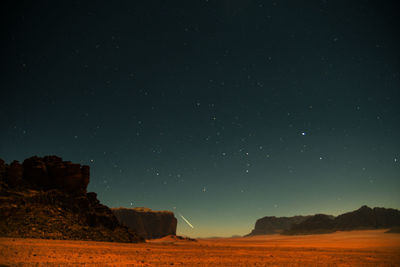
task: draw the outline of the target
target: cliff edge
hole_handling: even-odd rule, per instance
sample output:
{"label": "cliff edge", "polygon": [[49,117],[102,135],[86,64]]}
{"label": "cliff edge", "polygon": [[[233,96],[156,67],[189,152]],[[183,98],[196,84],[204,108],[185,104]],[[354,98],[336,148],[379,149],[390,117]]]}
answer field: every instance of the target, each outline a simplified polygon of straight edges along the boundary
{"label": "cliff edge", "polygon": [[0,236],[9,237],[80,240],[125,242],[140,242],[144,241],[135,232],[120,224],[109,208],[98,201],[96,193],[87,193],[87,186],[89,182],[89,166],[83,166],[66,161],[57,156],[35,157],[27,158],[22,164],[14,160],[9,166],[0,158]]}

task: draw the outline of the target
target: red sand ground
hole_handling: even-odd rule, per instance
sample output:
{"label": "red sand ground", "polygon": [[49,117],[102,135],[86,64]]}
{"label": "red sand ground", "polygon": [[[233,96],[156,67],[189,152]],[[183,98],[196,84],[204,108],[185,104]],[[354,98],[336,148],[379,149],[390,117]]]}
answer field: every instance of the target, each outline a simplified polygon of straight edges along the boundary
{"label": "red sand ground", "polygon": [[196,242],[176,239],[170,237],[141,244],[110,243],[106,242],[49,240],[10,238],[0,238],[0,264],[12,266],[142,266],[394,266],[400,266],[400,234],[385,234],[383,230],[340,232],[331,234],[300,236],[286,236],[274,235],[239,238],[209,239],[201,239]]}

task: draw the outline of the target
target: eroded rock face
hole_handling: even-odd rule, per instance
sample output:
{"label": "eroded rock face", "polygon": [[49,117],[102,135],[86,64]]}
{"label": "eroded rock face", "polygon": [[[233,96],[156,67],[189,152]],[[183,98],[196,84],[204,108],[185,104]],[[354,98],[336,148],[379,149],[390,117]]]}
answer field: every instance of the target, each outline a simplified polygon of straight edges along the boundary
{"label": "eroded rock face", "polygon": [[350,212],[342,214],[336,217],[334,221],[336,229],[341,230],[366,229],[371,229],[388,228],[393,227],[400,226],[400,211],[395,209],[385,208],[378,208],[380,207],[371,208],[367,206],[363,206],[357,210]]}
{"label": "eroded rock face", "polygon": [[96,193],[86,193],[86,189],[89,182],[89,167],[64,161],[60,158],[55,156],[49,156],[44,158],[34,157],[25,160],[22,165],[15,161],[8,165],[0,159],[0,236],[32,238],[63,239],[127,242],[139,242],[144,241],[135,232],[120,224],[110,209],[99,202]]}
{"label": "eroded rock face", "polygon": [[[395,209],[385,208],[370,208],[366,206],[363,206],[357,210],[345,213],[335,217],[331,215],[319,214],[311,216],[303,217],[302,221],[291,223],[288,228],[285,229],[280,233],[289,235],[310,234],[314,234],[329,233],[337,231],[374,229],[380,229],[391,228],[395,229],[400,226],[400,211]],[[271,224],[271,217],[266,217],[257,221],[255,230],[253,230],[252,234],[267,234],[265,229],[270,229],[275,224]],[[258,228],[258,232],[254,232],[257,230]]]}
{"label": "eroded rock face", "polygon": [[303,216],[283,217],[268,216],[257,220],[255,226],[255,227],[252,231],[248,236],[257,235],[275,234],[280,233],[287,230],[291,227],[291,225],[303,222],[305,220],[311,216]]}
{"label": "eroded rock face", "polygon": [[283,234],[291,235],[292,234],[315,234],[330,233],[335,231],[334,216],[322,214],[317,214],[307,218],[307,219],[299,223],[291,225],[290,228],[284,231]]}
{"label": "eroded rock face", "polygon": [[75,164],[68,161],[64,161],[60,158],[56,156],[48,156],[41,158],[37,156],[26,159],[23,163],[23,178],[32,184],[37,186],[42,189],[48,190],[49,189],[59,189],[70,192],[80,192],[85,193],[89,182],[89,166],[82,166],[79,164]]}
{"label": "eroded rock face", "polygon": [[291,227],[285,234],[310,234],[339,231],[353,230],[376,229],[395,228],[400,226],[400,211],[395,209],[379,208],[370,208],[366,206],[362,206],[362,207],[354,211],[342,214],[336,217],[319,214],[313,216],[299,224],[293,225]]}
{"label": "eroded rock face", "polygon": [[170,235],[176,235],[177,220],[172,212],[168,211],[154,211],[150,209],[144,208],[112,208],[113,212],[119,221],[120,222],[128,227],[142,237],[146,239],[150,239],[159,238]]}

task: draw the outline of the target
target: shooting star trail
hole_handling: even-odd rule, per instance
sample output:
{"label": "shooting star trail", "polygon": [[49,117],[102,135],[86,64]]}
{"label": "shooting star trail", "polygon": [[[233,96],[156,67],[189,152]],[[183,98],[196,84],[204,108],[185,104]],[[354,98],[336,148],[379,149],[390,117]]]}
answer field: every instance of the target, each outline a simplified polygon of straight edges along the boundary
{"label": "shooting star trail", "polygon": [[179,213],[180,217],[193,229],[194,227],[183,215]]}

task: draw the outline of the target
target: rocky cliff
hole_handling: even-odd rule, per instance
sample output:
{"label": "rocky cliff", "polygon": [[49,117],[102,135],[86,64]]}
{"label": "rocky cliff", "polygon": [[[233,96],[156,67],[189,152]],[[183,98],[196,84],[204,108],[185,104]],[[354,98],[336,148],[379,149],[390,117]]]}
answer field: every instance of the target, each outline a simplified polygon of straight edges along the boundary
{"label": "rocky cliff", "polygon": [[315,215],[300,223],[292,225],[284,234],[306,234],[327,233],[337,231],[373,229],[377,229],[394,228],[400,226],[400,211],[395,209],[377,208],[370,208],[366,206],[362,206],[362,207],[354,211],[342,214],[336,217],[320,214]]}
{"label": "rocky cliff", "polygon": [[256,221],[255,227],[252,231],[248,236],[258,235],[275,234],[280,233],[284,231],[290,229],[291,225],[299,223],[311,216],[302,216],[284,217],[266,216]]}
{"label": "rocky cliff", "polygon": [[128,227],[137,233],[142,237],[146,239],[150,239],[159,238],[170,235],[176,235],[177,220],[172,212],[168,211],[154,211],[150,209],[146,208],[113,208],[112,210],[115,215],[120,222]]}
{"label": "rocky cliff", "polygon": [[292,224],[289,228],[282,232],[282,234],[292,235],[295,234],[315,234],[330,233],[335,231],[334,217],[330,215],[321,214],[317,214],[313,216],[310,216],[305,220],[301,222],[296,224]]}
{"label": "rocky cliff", "polygon": [[345,213],[336,217],[334,221],[335,228],[339,230],[366,229],[378,229],[389,228],[393,227],[400,226],[400,211],[395,209],[374,207],[376,208],[370,208],[367,206],[363,206],[357,210],[351,212]]}
{"label": "rocky cliff", "polygon": [[357,210],[345,213],[335,217],[331,215],[319,214],[311,216],[277,217],[265,217],[256,221],[255,228],[248,236],[255,235],[261,235],[278,233],[290,235],[305,234],[313,234],[328,233],[337,231],[371,229],[380,229],[391,228],[394,233],[400,226],[400,211],[395,209],[379,208],[370,208],[366,206],[363,206]]}
{"label": "rocky cliff", "polygon": [[137,242],[144,241],[135,232],[120,224],[109,208],[103,205],[98,201],[96,193],[86,193],[89,180],[89,167],[71,163],[55,156],[41,157],[32,157],[27,159],[21,164],[15,161],[8,165],[0,158],[0,236],[32,238],[88,240],[124,242]]}

